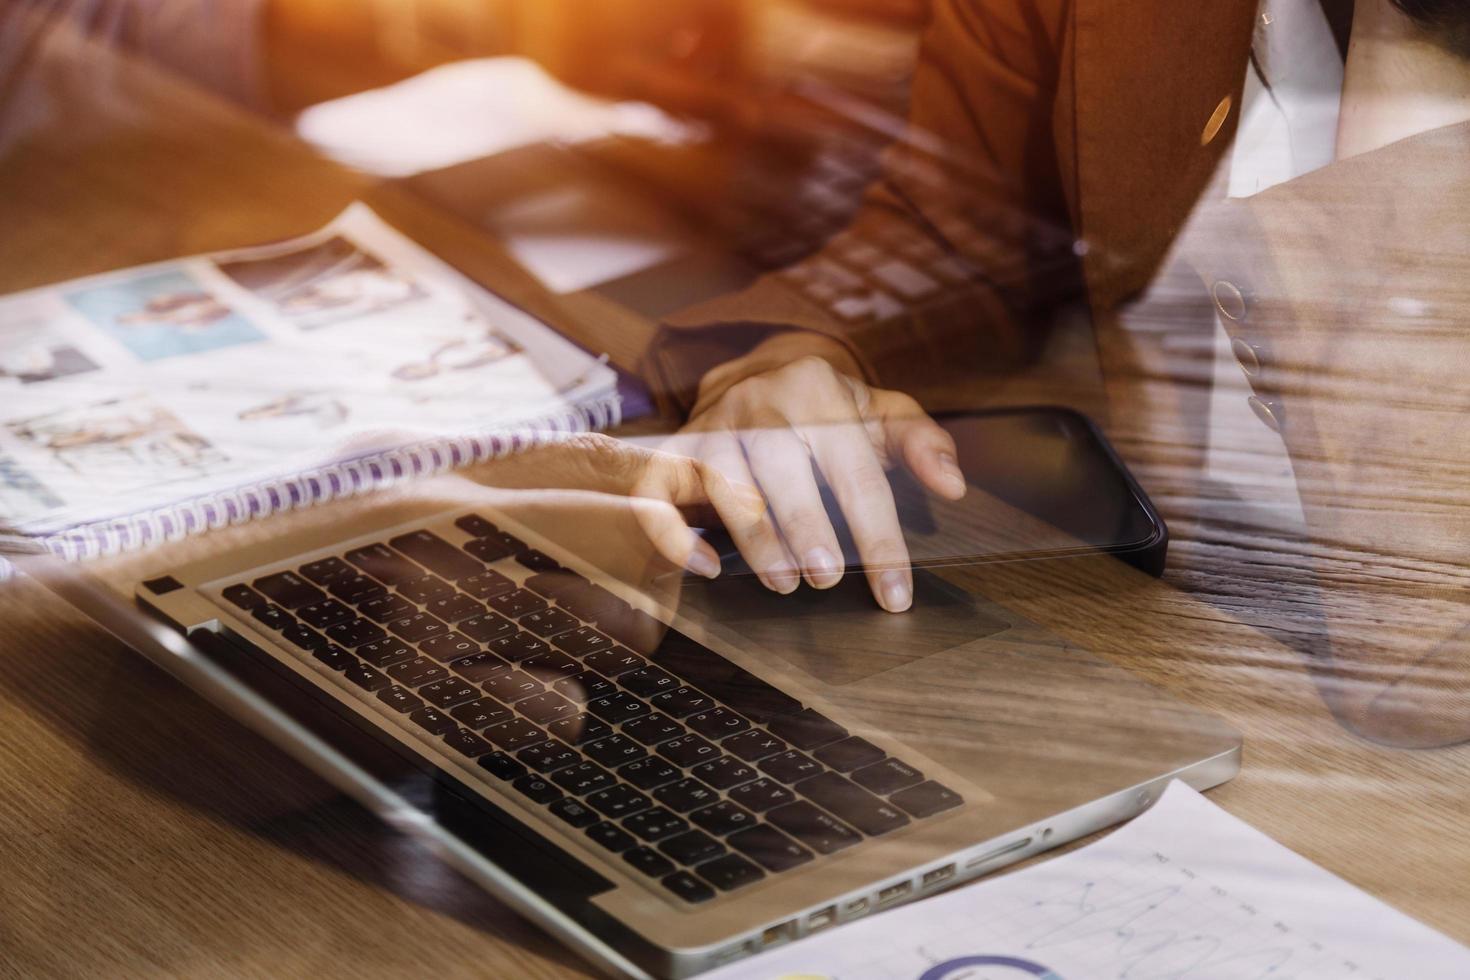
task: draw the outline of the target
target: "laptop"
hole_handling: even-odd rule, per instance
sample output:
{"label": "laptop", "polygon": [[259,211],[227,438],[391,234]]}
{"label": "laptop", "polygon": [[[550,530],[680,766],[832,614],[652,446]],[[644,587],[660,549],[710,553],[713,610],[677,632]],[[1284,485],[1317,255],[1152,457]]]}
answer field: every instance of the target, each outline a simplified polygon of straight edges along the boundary
{"label": "laptop", "polygon": [[[747,576],[702,590],[634,555],[601,523],[442,502],[415,507],[396,504],[186,564],[136,587],[145,618],[70,572],[53,577],[62,593],[128,642],[279,743],[402,831],[426,838],[447,861],[612,975],[683,977],[949,888],[1139,813],[1176,777],[1202,790],[1228,779],[1238,770],[1240,737],[1220,720],[1182,704],[986,598],[965,561],[916,569],[916,608],[901,617],[872,610],[859,574],[828,594],[763,595]],[[648,574],[612,575],[618,559]],[[782,614],[807,625],[781,631]]]}

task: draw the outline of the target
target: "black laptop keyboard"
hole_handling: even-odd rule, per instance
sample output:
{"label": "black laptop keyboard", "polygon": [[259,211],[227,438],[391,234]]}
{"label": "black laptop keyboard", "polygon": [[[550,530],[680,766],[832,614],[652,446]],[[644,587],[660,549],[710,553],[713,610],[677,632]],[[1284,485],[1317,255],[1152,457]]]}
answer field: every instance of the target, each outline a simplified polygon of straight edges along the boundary
{"label": "black laptop keyboard", "polygon": [[[489,772],[687,902],[700,902],[962,804],[961,796],[718,654],[654,619],[475,514],[455,521],[472,538],[461,548],[424,529],[223,589],[223,596],[304,653],[315,657]],[[509,558],[528,571],[513,577],[488,565]]]}

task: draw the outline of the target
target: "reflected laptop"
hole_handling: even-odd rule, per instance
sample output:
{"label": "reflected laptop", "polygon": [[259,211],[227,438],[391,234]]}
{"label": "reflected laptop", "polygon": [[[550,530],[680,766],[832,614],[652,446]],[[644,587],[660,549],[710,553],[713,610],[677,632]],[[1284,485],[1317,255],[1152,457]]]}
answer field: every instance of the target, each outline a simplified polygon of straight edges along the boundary
{"label": "reflected laptop", "polygon": [[[1176,701],[982,597],[963,562],[918,569],[915,609],[901,616],[851,610],[778,640],[782,597],[744,594],[735,608],[704,597],[632,588],[608,575],[557,529],[480,508],[385,516],[272,540],[184,567],[139,586],[137,599],[192,642],[151,642],[113,610],[102,623],[269,734],[404,830],[428,837],[451,862],[605,969],[618,974],[682,977],[951,886],[1137,814],[1175,777],[1206,789],[1238,771],[1240,739],[1225,723]],[[898,631],[885,643],[851,641],[882,627]],[[833,592],[832,603],[852,603],[850,589]]]}

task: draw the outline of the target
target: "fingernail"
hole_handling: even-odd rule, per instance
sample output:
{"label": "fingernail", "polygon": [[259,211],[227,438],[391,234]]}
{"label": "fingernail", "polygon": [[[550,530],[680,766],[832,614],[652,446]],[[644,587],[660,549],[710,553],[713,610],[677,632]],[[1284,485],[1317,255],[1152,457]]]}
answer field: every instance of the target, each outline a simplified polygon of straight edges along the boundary
{"label": "fingernail", "polygon": [[790,594],[800,585],[800,572],[789,564],[783,563],[768,570],[762,577],[766,583],[772,590],[784,595]]}
{"label": "fingernail", "polygon": [[686,563],[687,568],[697,574],[710,579],[717,577],[722,567],[718,559],[702,550],[695,549],[690,555]]}
{"label": "fingernail", "polygon": [[825,586],[833,584],[840,579],[841,569],[832,553],[823,547],[816,547],[809,550],[805,555],[803,564],[808,578],[814,586]]}
{"label": "fingernail", "polygon": [[891,571],[883,574],[880,579],[880,585],[883,607],[891,612],[902,612],[908,609],[912,602],[912,593],[906,577],[902,573],[895,571]]}
{"label": "fingernail", "polygon": [[954,496],[963,495],[967,488],[965,479],[954,455],[947,453],[940,453],[939,458],[945,482]]}

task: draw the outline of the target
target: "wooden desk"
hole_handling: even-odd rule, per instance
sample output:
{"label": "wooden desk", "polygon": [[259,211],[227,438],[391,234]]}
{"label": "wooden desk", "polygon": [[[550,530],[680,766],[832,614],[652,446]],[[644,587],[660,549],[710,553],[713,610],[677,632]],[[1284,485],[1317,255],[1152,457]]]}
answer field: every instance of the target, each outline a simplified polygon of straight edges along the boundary
{"label": "wooden desk", "polygon": [[[0,975],[110,975],[421,976],[425,974],[552,977],[583,974],[586,968],[522,921],[330,791],[321,781],[124,648],[33,582],[0,587]],[[1175,538],[1169,575],[1132,593],[1126,606],[1086,595],[1030,599],[1027,613],[1188,701],[1222,714],[1246,734],[1245,767],[1213,800],[1311,859],[1461,941],[1470,941],[1470,844],[1463,832],[1470,747],[1412,753],[1379,747],[1348,734],[1329,714],[1299,654],[1283,641],[1302,629],[1291,591],[1265,587],[1253,570],[1270,563],[1275,582],[1296,582],[1308,571],[1281,539],[1222,533],[1177,466],[1182,438],[1139,417],[1118,428],[1119,442],[1170,520]],[[324,222],[349,201],[364,196],[405,230],[531,309],[575,332],[599,326],[540,290],[490,243],[407,199],[311,156],[278,131],[135,65],[59,40],[43,51],[29,80],[10,90],[8,137],[0,154],[0,292],[131,264],[303,232]],[[16,106],[39,106],[43,90],[49,117],[17,121]],[[615,353],[625,362],[639,345],[630,335]]]}

